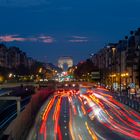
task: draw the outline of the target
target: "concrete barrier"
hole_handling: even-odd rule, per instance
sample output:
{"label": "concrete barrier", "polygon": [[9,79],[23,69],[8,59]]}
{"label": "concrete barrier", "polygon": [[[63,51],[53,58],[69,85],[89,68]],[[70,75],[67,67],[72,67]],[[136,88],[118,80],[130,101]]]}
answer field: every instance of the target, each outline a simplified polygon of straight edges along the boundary
{"label": "concrete barrier", "polygon": [[115,93],[114,95],[115,99],[128,106],[135,110],[135,111],[140,112],[140,97],[135,95],[136,96],[131,97],[133,96],[131,96],[126,92],[121,94]]}

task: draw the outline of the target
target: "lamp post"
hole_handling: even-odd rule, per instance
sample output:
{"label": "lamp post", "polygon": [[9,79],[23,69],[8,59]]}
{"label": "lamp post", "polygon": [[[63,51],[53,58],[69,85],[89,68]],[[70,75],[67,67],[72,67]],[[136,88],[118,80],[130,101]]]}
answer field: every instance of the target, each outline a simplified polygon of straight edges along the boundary
{"label": "lamp post", "polygon": [[94,53],[91,53],[90,55],[90,59],[93,64],[94,64],[94,60],[93,62],[94,57]]}
{"label": "lamp post", "polygon": [[139,57],[138,64],[139,77],[139,89],[140,87],[140,44],[138,44]]}
{"label": "lamp post", "polygon": [[129,75],[128,73],[125,73],[125,77],[126,87],[127,90],[127,79]]}
{"label": "lamp post", "polygon": [[[126,51],[128,47],[128,36],[125,36],[125,39]],[[126,90],[127,88],[127,79],[129,75],[130,74],[126,73],[126,80],[125,78],[126,82],[125,80],[126,84]],[[126,62],[126,57],[125,60]],[[126,65],[125,68],[126,70]]]}
{"label": "lamp post", "polygon": [[[133,79],[134,75],[134,63],[133,65],[134,61],[134,57],[132,60],[132,66],[131,70],[132,80],[131,82],[133,83],[134,81],[134,77]],[[134,33],[134,31],[130,31],[131,36],[133,37]],[[133,49],[132,51],[134,51]]]}
{"label": "lamp post", "polygon": [[[111,77],[112,81],[112,85],[113,85],[115,81],[115,85],[116,83],[116,76],[113,76],[116,74],[115,63],[115,59],[116,55],[115,57],[116,47],[114,45],[111,47],[112,53],[112,79]],[[115,80],[114,80],[114,79],[115,79]]]}
{"label": "lamp post", "polygon": [[[127,87],[127,77],[130,75],[127,73],[122,73],[121,76],[123,80],[125,86]],[[125,81],[124,82],[124,80],[125,80]]]}
{"label": "lamp post", "polygon": [[120,95],[121,93],[121,49],[120,51]]}
{"label": "lamp post", "polygon": [[[119,76],[120,88],[119,86],[120,90],[120,96],[122,94],[121,87],[121,81],[122,83],[121,75],[122,69],[121,64],[122,62],[121,61],[122,57],[121,54],[122,56],[121,51],[122,51],[120,46],[119,52],[120,50],[119,55],[119,60],[120,64],[119,71]],[[119,43],[120,44],[123,42],[120,40]]]}

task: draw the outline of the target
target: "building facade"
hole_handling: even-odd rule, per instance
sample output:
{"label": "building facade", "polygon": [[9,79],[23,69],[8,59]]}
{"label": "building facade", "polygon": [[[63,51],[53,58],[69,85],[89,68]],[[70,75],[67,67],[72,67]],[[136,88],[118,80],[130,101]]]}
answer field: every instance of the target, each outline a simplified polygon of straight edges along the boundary
{"label": "building facade", "polygon": [[34,64],[35,60],[31,59],[33,58],[27,57],[26,53],[22,51],[18,48],[17,47],[13,47],[7,48],[4,44],[0,44],[0,65],[1,67],[10,68],[16,68],[21,65],[26,66],[24,67],[32,68],[30,67]]}
{"label": "building facade", "polygon": [[118,43],[110,43],[108,44],[102,49],[97,53],[93,55],[91,59],[95,66],[99,68],[101,72],[101,82],[106,85],[110,85],[108,86],[112,87],[114,83],[117,83],[118,87],[122,87],[121,86],[124,88],[128,87],[130,83],[135,83],[136,87],[140,87],[140,28],[135,31],[131,31],[129,37],[126,37],[122,40],[118,41]]}
{"label": "building facade", "polygon": [[8,55],[7,51],[8,53],[6,46],[4,44],[0,44],[0,66],[3,67],[7,67],[7,62],[8,64],[7,59],[7,53]]}

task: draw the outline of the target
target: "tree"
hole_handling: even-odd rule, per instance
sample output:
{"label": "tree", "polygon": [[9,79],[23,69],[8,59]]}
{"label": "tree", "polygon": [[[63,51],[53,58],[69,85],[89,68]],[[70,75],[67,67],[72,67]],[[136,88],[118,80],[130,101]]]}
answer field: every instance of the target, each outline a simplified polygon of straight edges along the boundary
{"label": "tree", "polygon": [[91,73],[91,72],[98,71],[98,68],[94,66],[94,65],[90,59],[87,59],[86,61],[78,63],[77,68],[76,70],[75,68],[74,75],[76,79],[82,79],[82,77]]}

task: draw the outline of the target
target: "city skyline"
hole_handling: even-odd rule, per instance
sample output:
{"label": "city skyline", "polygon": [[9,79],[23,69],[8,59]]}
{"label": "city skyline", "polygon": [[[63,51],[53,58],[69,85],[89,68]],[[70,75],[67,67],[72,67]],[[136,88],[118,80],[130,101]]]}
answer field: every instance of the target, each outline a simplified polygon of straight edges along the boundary
{"label": "city skyline", "polygon": [[109,42],[116,42],[121,39],[123,39],[125,35],[129,35],[129,30],[134,30],[138,28],[140,24],[139,11],[138,12],[140,1],[138,0],[128,0],[113,2],[111,0],[103,1],[95,1],[89,0],[88,2],[83,0],[79,1],[68,1],[60,0],[62,1],[50,0],[49,1],[43,0],[38,2],[37,0],[23,1],[11,0],[13,1],[7,0],[9,1],[0,0],[0,15],[2,20],[0,24],[0,42],[6,43],[6,46],[16,46],[27,53],[30,56],[38,60],[51,62],[55,64],[57,63],[57,59],[62,56],[72,56],[74,60],[75,64],[81,60],[83,60],[89,57],[91,53],[95,53],[102,48]]}

